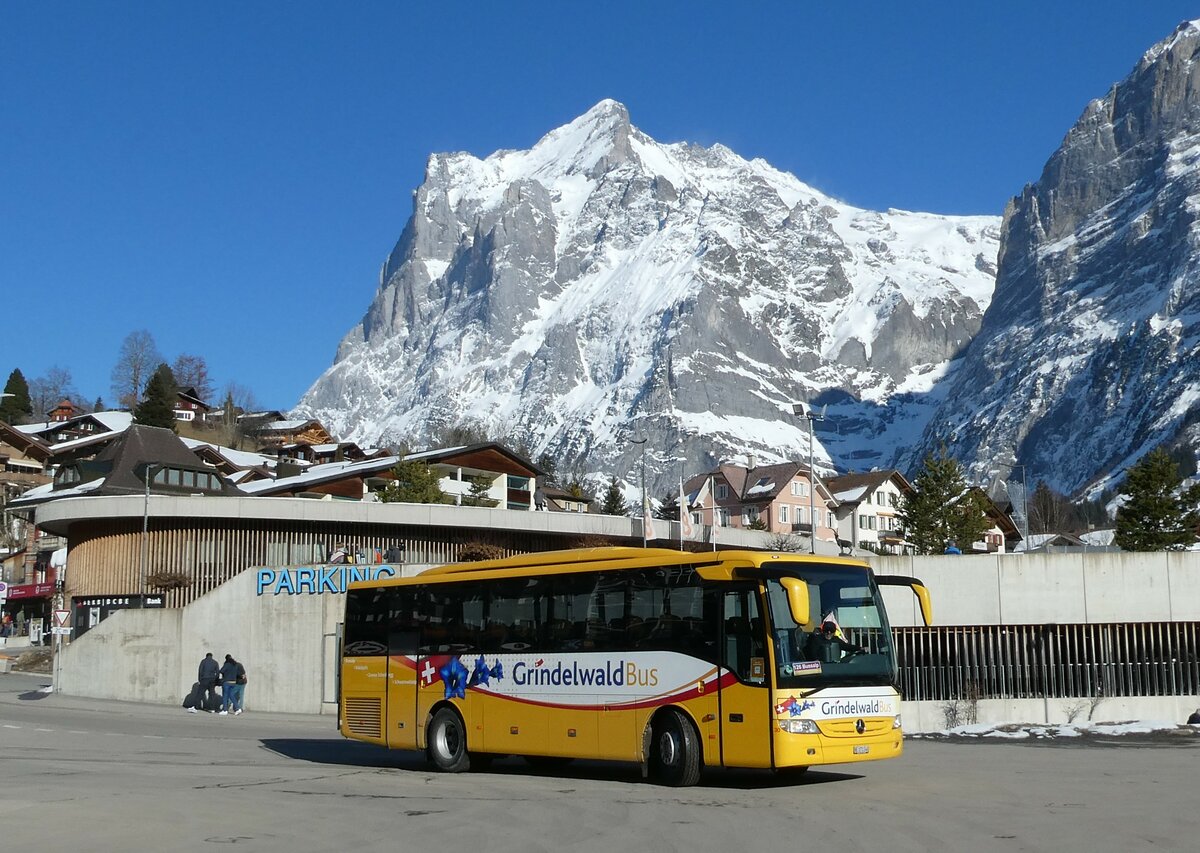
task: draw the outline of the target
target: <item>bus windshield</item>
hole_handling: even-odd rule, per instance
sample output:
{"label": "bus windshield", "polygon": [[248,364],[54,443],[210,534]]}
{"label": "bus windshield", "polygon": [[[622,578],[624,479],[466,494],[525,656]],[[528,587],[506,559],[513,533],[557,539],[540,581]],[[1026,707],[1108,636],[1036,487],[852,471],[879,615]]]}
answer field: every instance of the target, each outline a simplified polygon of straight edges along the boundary
{"label": "bus windshield", "polygon": [[774,645],[776,685],[782,688],[805,688],[835,685],[873,685],[894,683],[896,675],[896,662],[885,612],[878,589],[868,570],[862,568],[805,564],[784,564],[779,568],[792,569],[808,586],[809,612],[806,623],[798,624],[792,617],[785,588],[777,578],[765,582],[772,628],[770,637]]}

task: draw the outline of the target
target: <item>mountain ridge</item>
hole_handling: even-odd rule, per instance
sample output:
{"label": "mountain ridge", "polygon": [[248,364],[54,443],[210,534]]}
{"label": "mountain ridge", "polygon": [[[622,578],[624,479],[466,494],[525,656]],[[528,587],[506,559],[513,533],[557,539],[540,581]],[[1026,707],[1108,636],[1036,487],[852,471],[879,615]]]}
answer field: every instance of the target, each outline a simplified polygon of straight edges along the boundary
{"label": "mountain ridge", "polygon": [[341,342],[334,365],[319,378],[296,409],[359,441],[427,443],[444,427],[465,423],[563,461],[563,469],[585,474],[630,476],[638,453],[629,436],[647,434],[655,449],[648,463],[656,482],[674,479],[681,464],[697,465],[750,452],[781,461],[807,452],[807,428],[790,414],[790,402],[834,393],[839,420],[815,449],[822,468],[888,463],[905,435],[921,425],[919,413],[892,401],[922,394],[974,334],[991,296],[1000,219],[858,209],[831,198],[761,160],[745,160],[724,146],[656,142],[631,124],[625,106],[605,99],[577,119],[544,135],[530,149],[497,151],[483,159],[464,153],[432,155],[402,234],[381,270],[379,287],[363,319]]}

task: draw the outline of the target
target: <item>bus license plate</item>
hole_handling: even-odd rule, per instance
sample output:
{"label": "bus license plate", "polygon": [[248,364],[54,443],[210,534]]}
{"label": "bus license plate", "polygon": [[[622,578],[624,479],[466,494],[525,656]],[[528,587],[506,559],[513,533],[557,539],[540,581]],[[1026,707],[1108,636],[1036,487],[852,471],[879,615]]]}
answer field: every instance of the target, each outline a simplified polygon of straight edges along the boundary
{"label": "bus license plate", "polygon": [[859,745],[853,747],[853,754],[868,754],[870,750],[870,747],[866,745]]}

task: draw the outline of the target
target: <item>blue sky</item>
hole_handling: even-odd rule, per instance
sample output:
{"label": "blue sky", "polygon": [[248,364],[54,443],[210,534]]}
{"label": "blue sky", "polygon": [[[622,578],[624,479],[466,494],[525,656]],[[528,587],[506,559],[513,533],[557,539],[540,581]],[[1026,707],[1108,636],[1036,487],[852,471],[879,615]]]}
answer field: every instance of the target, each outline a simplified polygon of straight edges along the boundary
{"label": "blue sky", "polygon": [[1127,75],[1144,51],[1200,10],[1196,3],[1146,2],[873,3],[643,3],[592,4],[238,3],[0,3],[0,275],[5,333],[0,344],[0,384],[16,366],[31,380],[55,366],[69,370],[83,399],[112,401],[110,374],[126,334],[148,329],[169,361],[181,353],[202,355],[218,388],[230,380],[251,389],[262,406],[289,409],[332,361],[338,341],[362,317],[375,291],[379,267],[402,230],[430,152],[523,148],[607,96],[624,102],[636,126],[661,141],[722,142],[744,156],[763,158],[825,192],[861,207],[1001,214],[1007,199],[1033,180],[1087,103]]}

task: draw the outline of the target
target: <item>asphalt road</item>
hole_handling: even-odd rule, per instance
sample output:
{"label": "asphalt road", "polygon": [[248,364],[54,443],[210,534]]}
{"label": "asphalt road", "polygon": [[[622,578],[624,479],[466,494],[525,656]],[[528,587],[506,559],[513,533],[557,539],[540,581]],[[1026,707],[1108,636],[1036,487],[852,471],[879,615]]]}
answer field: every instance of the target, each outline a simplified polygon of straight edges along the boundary
{"label": "asphalt road", "polygon": [[419,755],[384,751],[337,736],[332,718],[247,712],[238,718],[185,713],[182,709],[83,699],[36,692],[47,678],[0,674],[0,842],[6,850],[95,851],[214,850],[228,844],[247,851],[641,851],[920,851],[1194,851],[1200,834],[1200,809],[1195,786],[1200,755],[1196,742],[1039,746],[1016,743],[910,742],[902,759],[787,777],[763,772],[708,771],[694,789],[666,789],[644,782],[634,766],[584,762],[556,772],[535,771],[518,759],[505,759],[486,773],[444,775],[430,772]]}

